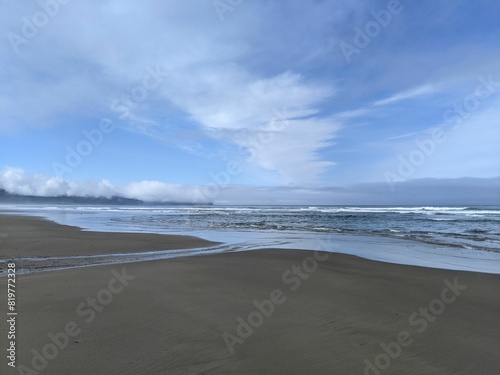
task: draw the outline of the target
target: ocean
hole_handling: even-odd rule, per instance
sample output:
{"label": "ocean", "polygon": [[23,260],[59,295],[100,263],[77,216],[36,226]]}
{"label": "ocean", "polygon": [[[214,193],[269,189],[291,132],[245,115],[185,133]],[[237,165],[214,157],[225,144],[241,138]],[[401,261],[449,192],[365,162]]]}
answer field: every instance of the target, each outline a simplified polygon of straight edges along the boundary
{"label": "ocean", "polygon": [[24,206],[18,205],[5,205],[0,208],[46,217],[59,223],[78,226],[90,230],[194,235],[210,240],[224,243],[220,251],[242,251],[267,247],[330,251],[351,254],[375,260],[432,267],[500,273],[500,206],[443,207],[335,206],[164,206],[88,206],[66,205],[55,206],[39,205]]}

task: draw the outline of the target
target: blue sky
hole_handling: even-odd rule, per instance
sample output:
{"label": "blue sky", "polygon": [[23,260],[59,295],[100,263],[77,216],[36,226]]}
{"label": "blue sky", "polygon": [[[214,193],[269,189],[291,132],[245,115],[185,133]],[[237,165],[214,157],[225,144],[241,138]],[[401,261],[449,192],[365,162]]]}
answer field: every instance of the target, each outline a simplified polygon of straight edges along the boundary
{"label": "blue sky", "polygon": [[[500,4],[496,1],[227,1],[121,1],[41,0],[37,2],[4,1],[0,7],[0,186],[12,192],[40,195],[71,194],[108,196],[118,194],[149,200],[191,200],[202,195],[202,200],[229,203],[245,202],[342,203],[342,198],[329,188],[363,187],[363,194],[349,199],[370,204],[370,186],[384,187],[373,202],[406,202],[396,191],[424,179],[442,179],[447,187],[467,178],[480,179],[482,185],[497,186],[500,173]],[[406,203],[412,203],[413,189]]]}

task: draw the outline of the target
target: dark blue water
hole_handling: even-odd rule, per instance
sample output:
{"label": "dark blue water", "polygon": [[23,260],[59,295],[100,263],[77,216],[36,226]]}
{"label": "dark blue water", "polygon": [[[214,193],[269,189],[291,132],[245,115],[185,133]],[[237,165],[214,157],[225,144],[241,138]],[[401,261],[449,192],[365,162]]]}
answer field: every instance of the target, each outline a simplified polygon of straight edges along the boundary
{"label": "dark blue water", "polygon": [[466,207],[359,207],[321,206],[317,207],[297,206],[221,206],[195,207],[154,207],[60,206],[56,207],[38,206],[24,207],[24,209],[51,213],[50,217],[62,222],[95,229],[165,233],[182,233],[216,231],[229,232],[233,231],[276,232],[344,233],[358,235],[381,236],[418,241],[443,246],[500,252],[500,206]]}
{"label": "dark blue water", "polygon": [[[221,243],[206,248],[153,252],[140,252],[133,254],[113,254],[84,258],[68,249],[68,255],[58,260],[58,267],[69,267],[121,263],[224,252],[247,251],[269,248],[316,250],[348,254],[379,261],[429,267],[500,274],[500,207],[411,207],[267,206],[149,207],[85,206],[0,206],[20,213],[45,217],[62,224],[79,226],[85,230],[156,233],[192,235]],[[37,264],[36,269],[43,269],[47,259],[39,256],[17,261]]]}

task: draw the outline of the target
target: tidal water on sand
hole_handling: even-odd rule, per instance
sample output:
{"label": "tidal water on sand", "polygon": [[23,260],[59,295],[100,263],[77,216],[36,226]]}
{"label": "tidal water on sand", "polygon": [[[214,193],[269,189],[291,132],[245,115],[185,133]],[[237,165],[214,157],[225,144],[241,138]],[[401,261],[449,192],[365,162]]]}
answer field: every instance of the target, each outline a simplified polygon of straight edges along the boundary
{"label": "tidal water on sand", "polygon": [[[317,206],[200,206],[79,206],[73,205],[41,206],[5,206],[1,208],[45,217],[62,224],[75,225],[88,230],[194,235],[210,240],[224,243],[222,247],[206,248],[207,252],[241,251],[263,248],[281,248],[329,251],[357,255],[365,258],[396,263],[442,268],[500,273],[500,206],[462,207],[431,207]],[[203,251],[198,251],[183,255],[196,255]],[[170,257],[175,253],[165,254],[160,257]]]}

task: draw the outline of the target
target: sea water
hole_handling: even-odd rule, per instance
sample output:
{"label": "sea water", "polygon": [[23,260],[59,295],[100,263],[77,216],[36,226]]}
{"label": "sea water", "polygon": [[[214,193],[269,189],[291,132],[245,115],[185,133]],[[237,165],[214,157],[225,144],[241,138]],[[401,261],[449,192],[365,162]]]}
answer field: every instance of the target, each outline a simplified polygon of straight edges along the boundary
{"label": "sea water", "polygon": [[222,242],[221,251],[230,251],[231,247],[240,251],[264,248],[285,248],[328,251],[351,254],[371,259],[403,264],[421,265],[430,267],[500,273],[500,206],[425,207],[403,206],[232,206],[144,206],[10,205],[0,207],[45,217],[62,224],[75,225],[88,230],[195,235],[209,240]]}

